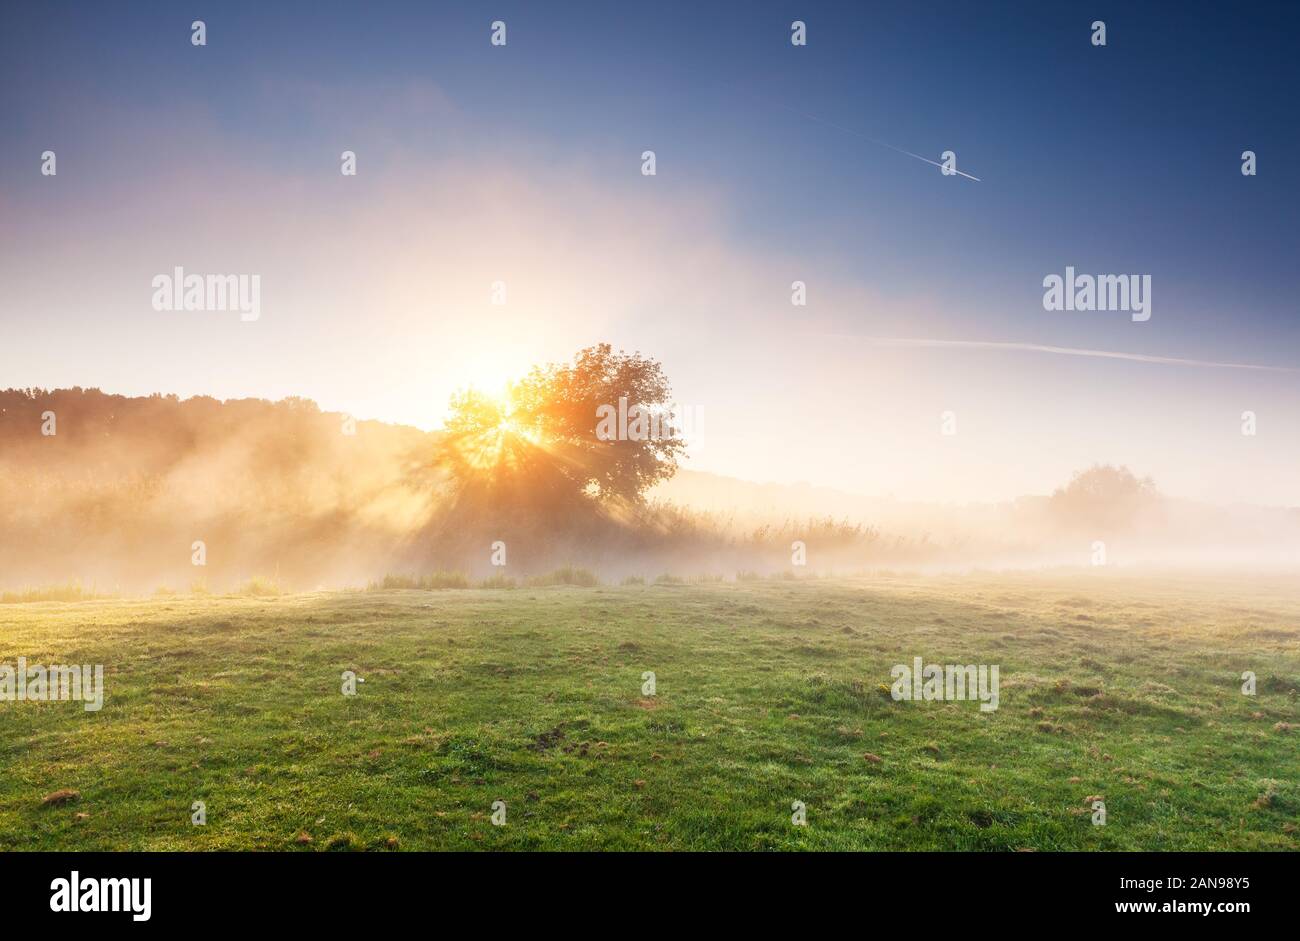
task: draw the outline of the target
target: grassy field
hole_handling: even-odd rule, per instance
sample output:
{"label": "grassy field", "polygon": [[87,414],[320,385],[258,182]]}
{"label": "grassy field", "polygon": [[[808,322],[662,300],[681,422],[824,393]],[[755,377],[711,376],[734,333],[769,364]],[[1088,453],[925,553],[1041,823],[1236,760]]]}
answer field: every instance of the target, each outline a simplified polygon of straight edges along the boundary
{"label": "grassy field", "polygon": [[[424,849],[955,850],[1300,850],[1300,586],[1278,579],[1151,577],[1085,573],[491,590],[394,591],[15,604],[0,607],[0,663],[103,663],[108,695],[97,714],[72,703],[0,702],[0,848],[8,850]],[[892,664],[927,662],[1000,664],[1000,709],[983,714],[975,702],[894,702],[888,694]],[[354,697],[340,692],[345,669],[363,678]],[[1091,800],[1105,800],[1107,824],[1093,826]],[[191,803],[206,802],[207,825],[191,825]],[[1256,697],[1240,691],[1245,669],[1259,677]],[[790,823],[795,800],[806,803],[807,827]],[[506,826],[490,822],[495,800],[507,802]],[[643,671],[657,674],[656,696],[642,696]],[[62,788],[77,792],[61,801],[43,799]]]}

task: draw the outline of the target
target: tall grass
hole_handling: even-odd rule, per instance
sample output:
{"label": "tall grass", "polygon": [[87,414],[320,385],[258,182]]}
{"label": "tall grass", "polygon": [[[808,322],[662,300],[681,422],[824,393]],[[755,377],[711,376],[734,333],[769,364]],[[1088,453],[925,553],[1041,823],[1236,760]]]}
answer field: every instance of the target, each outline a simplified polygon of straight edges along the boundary
{"label": "tall grass", "polygon": [[367,591],[396,590],[404,589],[413,590],[466,589],[471,586],[468,577],[463,573],[455,571],[440,571],[428,575],[420,576],[401,574],[388,574],[378,583],[372,581],[367,586]]}
{"label": "tall grass", "polygon": [[[438,571],[429,575],[389,574],[377,582],[372,581],[367,586],[367,591],[404,590],[466,589],[475,587],[466,574],[458,571]],[[528,578],[525,583],[529,587],[545,587],[563,585],[590,587],[598,585],[599,581],[595,574],[584,568],[569,565],[544,574]],[[513,589],[518,587],[518,581],[513,577],[498,573],[478,582],[476,587],[484,589]]]}
{"label": "tall grass", "polygon": [[35,602],[68,602],[115,597],[115,595],[97,592],[94,587],[84,588],[79,581],[70,581],[66,583],[25,589],[0,593],[0,603],[9,604]]}
{"label": "tall grass", "polygon": [[531,577],[527,583],[529,587],[546,587],[560,585],[570,585],[584,587],[594,587],[598,585],[599,581],[596,575],[587,569],[571,565],[567,565],[540,576]]}
{"label": "tall grass", "polygon": [[236,590],[236,594],[249,597],[273,597],[282,594],[281,586],[272,579],[262,576],[254,576]]}

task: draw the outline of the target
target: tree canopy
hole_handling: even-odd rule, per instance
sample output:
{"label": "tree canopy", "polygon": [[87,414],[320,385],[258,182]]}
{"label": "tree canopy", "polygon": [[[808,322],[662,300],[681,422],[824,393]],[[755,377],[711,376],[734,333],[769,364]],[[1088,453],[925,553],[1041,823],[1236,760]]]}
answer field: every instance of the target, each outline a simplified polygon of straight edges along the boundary
{"label": "tree canopy", "polygon": [[609,344],[601,344],[578,351],[571,363],[536,366],[499,400],[472,389],[453,398],[438,462],[463,489],[533,502],[588,496],[601,502],[640,504],[648,488],[674,474],[685,446],[671,397],[671,387],[659,363],[637,353],[615,352]]}
{"label": "tree canopy", "polygon": [[1075,473],[1068,485],[1055,491],[1050,502],[1050,508],[1058,520],[1070,526],[1092,528],[1098,532],[1126,530],[1144,513],[1156,506],[1160,497],[1152,477],[1139,478],[1126,467],[1099,464]]}

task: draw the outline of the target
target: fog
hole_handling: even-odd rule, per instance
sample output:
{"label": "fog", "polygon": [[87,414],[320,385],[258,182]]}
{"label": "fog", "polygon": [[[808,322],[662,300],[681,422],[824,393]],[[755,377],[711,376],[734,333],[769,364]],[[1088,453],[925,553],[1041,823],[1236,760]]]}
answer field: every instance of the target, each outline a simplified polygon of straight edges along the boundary
{"label": "fog", "polygon": [[808,486],[769,485],[685,470],[651,491],[645,505],[605,506],[589,498],[504,503],[459,490],[435,468],[439,434],[321,411],[312,402],[121,397],[75,389],[50,392],[9,390],[0,396],[0,589],[17,590],[75,582],[102,593],[141,594],[161,589],[231,591],[257,577],[287,590],[362,587],[387,575],[457,571],[474,580],[502,574],[522,581],[566,565],[582,566],[607,582],[639,577],[720,578],[1075,566],[1273,570],[1300,567],[1300,509],[1198,504],[1161,497],[1157,482],[1139,481],[1121,468],[1096,468],[1053,494],[1029,495],[1007,503],[901,502]]}

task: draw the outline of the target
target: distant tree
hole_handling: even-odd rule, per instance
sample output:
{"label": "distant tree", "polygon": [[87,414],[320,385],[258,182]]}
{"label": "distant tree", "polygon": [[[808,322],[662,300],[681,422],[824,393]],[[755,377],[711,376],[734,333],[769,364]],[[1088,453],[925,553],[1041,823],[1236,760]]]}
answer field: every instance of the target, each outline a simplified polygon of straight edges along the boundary
{"label": "distant tree", "polygon": [[608,343],[581,350],[571,363],[535,367],[526,377],[511,386],[504,401],[470,391],[453,398],[439,462],[464,489],[482,489],[546,501],[569,499],[584,495],[609,503],[640,504],[648,488],[674,474],[685,444],[671,414],[671,389],[660,364],[637,353],[614,352]]}
{"label": "distant tree", "polygon": [[1073,528],[1091,528],[1100,533],[1126,530],[1143,515],[1158,505],[1160,497],[1152,477],[1138,478],[1125,466],[1096,465],[1075,473],[1068,485],[1055,491],[1049,502],[1049,510],[1057,521]]}

